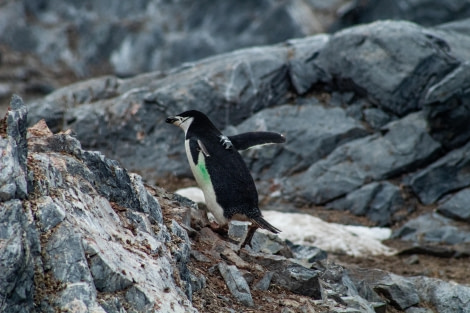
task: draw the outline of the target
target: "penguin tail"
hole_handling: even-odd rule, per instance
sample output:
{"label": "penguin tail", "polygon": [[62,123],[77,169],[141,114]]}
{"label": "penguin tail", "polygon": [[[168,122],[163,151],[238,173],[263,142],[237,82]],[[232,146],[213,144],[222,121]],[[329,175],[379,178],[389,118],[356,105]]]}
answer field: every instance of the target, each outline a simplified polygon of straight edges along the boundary
{"label": "penguin tail", "polygon": [[272,225],[268,222],[261,216],[254,218],[251,221],[259,227],[263,229],[265,229],[275,234],[276,234],[282,231]]}

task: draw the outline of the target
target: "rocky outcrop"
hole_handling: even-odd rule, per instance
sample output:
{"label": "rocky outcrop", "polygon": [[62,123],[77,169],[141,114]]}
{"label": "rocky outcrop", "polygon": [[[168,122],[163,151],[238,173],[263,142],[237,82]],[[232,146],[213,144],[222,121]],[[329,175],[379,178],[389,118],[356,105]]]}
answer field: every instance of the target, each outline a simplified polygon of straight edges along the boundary
{"label": "rocky outcrop", "polygon": [[82,150],[79,141],[66,132],[52,134],[43,120],[26,131],[26,108],[19,97],[14,96],[7,118],[2,123],[2,129],[6,128],[6,133],[2,133],[1,146],[2,179],[0,183],[2,198],[0,205],[0,222],[2,226],[0,242],[1,268],[0,279],[2,286],[0,295],[2,312],[46,312],[60,310],[80,312],[120,312],[124,309],[128,312],[186,312],[197,311],[191,306],[192,282],[188,268],[190,243],[185,231],[176,223],[164,219],[158,200],[145,187],[140,176],[129,173],[116,162],[106,158],[101,153]]}
{"label": "rocky outcrop", "polygon": [[289,140],[284,145],[246,152],[245,157],[258,183],[260,194],[274,198],[286,205],[319,205],[338,210],[350,209],[355,215],[366,216],[378,225],[391,225],[416,209],[416,203],[431,205],[467,186],[465,176],[468,161],[465,151],[469,137],[468,116],[468,68],[470,37],[462,30],[470,26],[463,22],[428,29],[409,22],[384,21],[350,28],[331,35],[321,35],[288,41],[283,44],[246,49],[206,59],[177,68],[168,74],[150,73],[123,80],[109,76],[79,83],[60,89],[30,106],[31,123],[44,117],[54,132],[71,127],[86,148],[97,149],[143,175],[147,181],[160,181],[171,175],[182,177],[191,175],[181,146],[182,135],[164,124],[165,117],[191,108],[206,112],[215,123],[228,134],[251,130],[273,130],[283,132]]}
{"label": "rocky outcrop", "polygon": [[[389,306],[399,310],[411,310],[433,305],[441,312],[464,312],[470,303],[470,288],[424,277],[408,278],[380,271],[347,269],[324,260],[327,256],[312,247],[291,244],[271,234],[256,231],[249,246],[241,247],[249,231],[246,223],[231,223],[227,235],[215,234],[208,226],[208,222],[191,201],[158,188],[145,186],[140,176],[129,173],[116,162],[105,157],[101,153],[84,150],[78,140],[67,131],[53,134],[42,120],[26,131],[27,110],[21,99],[15,95],[12,101],[12,109],[1,124],[1,143],[8,148],[1,151],[3,171],[14,172],[24,168],[22,180],[15,176],[3,177],[0,188],[11,191],[0,205],[0,223],[5,226],[0,232],[2,312],[38,312],[59,310],[81,312],[196,312],[197,308],[207,311],[219,311],[223,307],[236,308],[251,307],[264,312],[271,312],[281,306],[288,310],[313,312],[325,309],[331,312],[378,312]],[[3,186],[18,186],[18,181],[26,181],[18,192]]]}

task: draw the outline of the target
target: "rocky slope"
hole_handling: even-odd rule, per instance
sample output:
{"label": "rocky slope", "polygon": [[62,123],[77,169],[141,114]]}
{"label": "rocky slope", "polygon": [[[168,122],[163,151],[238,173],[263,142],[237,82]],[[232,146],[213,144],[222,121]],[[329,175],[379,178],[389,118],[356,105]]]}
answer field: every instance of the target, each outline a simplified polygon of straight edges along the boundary
{"label": "rocky slope", "polygon": [[231,223],[227,234],[216,234],[208,226],[207,219],[193,202],[160,189],[144,185],[140,176],[129,173],[116,162],[106,158],[100,153],[82,149],[80,142],[67,131],[53,134],[43,120],[26,130],[27,108],[19,97],[14,95],[8,115],[0,123],[0,138],[2,173],[0,186],[2,201],[0,205],[0,256],[1,306],[2,312],[181,312],[243,312],[247,307],[259,312],[380,312],[390,311],[425,312],[427,308],[434,308],[439,312],[467,312],[470,302],[470,288],[426,277],[407,278],[377,270],[347,269],[325,260],[326,254],[319,253],[317,248],[289,244],[275,236],[261,232],[256,232],[249,246],[240,247],[248,232],[247,223]]}
{"label": "rocky slope", "polygon": [[[185,2],[138,1],[132,9],[122,2],[93,1],[82,6],[72,1],[25,1],[0,2],[0,96],[11,109],[0,127],[0,226],[0,311],[17,312],[65,310],[118,312],[147,311],[253,311],[266,312],[353,311],[470,312],[468,263],[470,254],[469,178],[470,123],[470,26],[468,1],[328,1],[262,1],[235,8],[229,1],[215,6],[207,0],[197,8]],[[166,117],[190,108],[206,112],[227,135],[254,130],[280,131],[287,136],[287,144],[243,152],[256,181],[263,209],[316,215],[333,222],[392,227],[393,237],[384,243],[399,251],[396,255],[355,257],[329,251],[327,260],[317,258],[318,249],[288,244],[260,233],[254,245],[266,244],[262,251],[241,248],[225,235],[214,233],[192,203],[167,191],[194,184],[184,155],[182,133],[163,123]],[[379,21],[350,28],[357,22],[369,22],[379,18],[405,18],[428,26],[402,21]],[[15,89],[25,96],[27,109],[18,97],[10,98]],[[338,31],[305,37],[329,29]],[[245,226],[239,224],[237,230],[242,237]]]}

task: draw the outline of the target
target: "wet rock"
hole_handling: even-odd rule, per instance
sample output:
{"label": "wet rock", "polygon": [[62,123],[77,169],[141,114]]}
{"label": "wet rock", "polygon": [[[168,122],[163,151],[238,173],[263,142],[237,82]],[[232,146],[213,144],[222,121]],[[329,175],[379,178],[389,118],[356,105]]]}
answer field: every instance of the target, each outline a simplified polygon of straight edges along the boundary
{"label": "wet rock", "polygon": [[240,302],[245,305],[250,307],[254,306],[254,304],[249,287],[247,283],[241,274],[235,266],[230,266],[222,262],[218,264],[218,268],[228,287],[232,295]]}
{"label": "wet rock", "polygon": [[405,181],[413,190],[418,196],[422,203],[427,204],[431,204],[449,192],[463,188],[470,185],[470,171],[468,170],[470,166],[470,142],[462,147],[452,151],[422,170],[412,175]]}
{"label": "wet rock", "polygon": [[470,210],[468,210],[468,203],[470,203],[470,189],[467,188],[460,191],[453,195],[438,206],[437,211],[438,212],[443,215],[455,219],[470,222]]}

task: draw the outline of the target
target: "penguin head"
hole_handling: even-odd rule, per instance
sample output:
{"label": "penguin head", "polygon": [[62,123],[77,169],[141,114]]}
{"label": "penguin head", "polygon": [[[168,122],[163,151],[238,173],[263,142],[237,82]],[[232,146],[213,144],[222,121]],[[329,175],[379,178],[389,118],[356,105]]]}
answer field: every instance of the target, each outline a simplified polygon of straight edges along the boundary
{"label": "penguin head", "polygon": [[189,110],[191,111],[186,111],[175,116],[171,116],[166,119],[166,123],[169,123],[179,127],[186,133],[190,127],[194,130],[199,130],[203,131],[214,130],[218,131],[217,129],[205,114],[199,111],[195,110]]}

